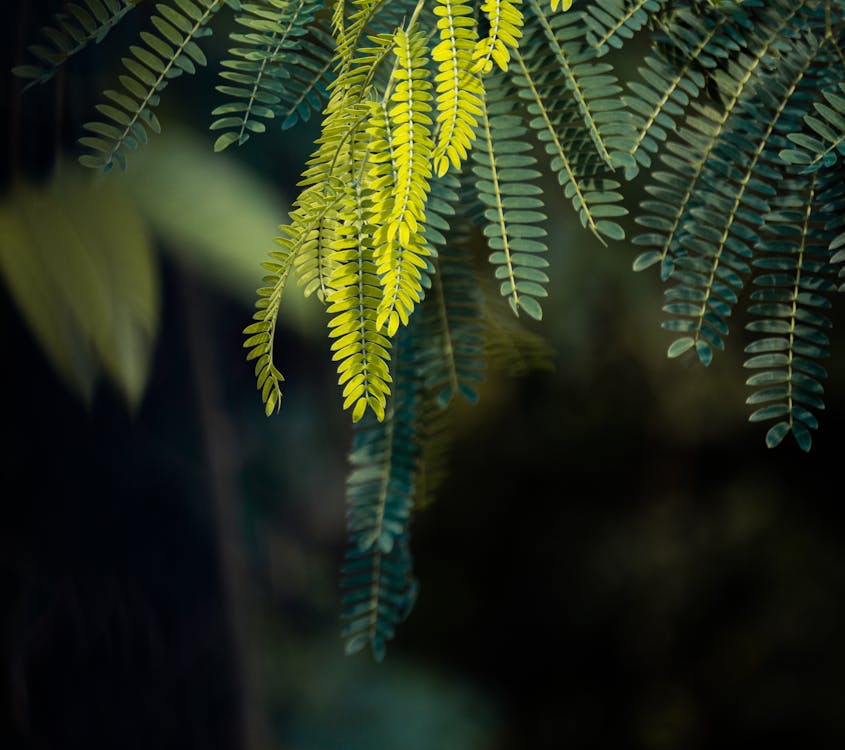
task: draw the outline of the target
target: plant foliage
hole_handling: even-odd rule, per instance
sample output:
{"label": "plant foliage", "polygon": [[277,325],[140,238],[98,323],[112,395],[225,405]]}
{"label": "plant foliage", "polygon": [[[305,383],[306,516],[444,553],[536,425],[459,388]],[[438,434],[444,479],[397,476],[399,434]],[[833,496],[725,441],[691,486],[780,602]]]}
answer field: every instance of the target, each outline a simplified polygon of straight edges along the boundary
{"label": "plant foliage", "polygon": [[[622,183],[644,173],[646,196],[637,215],[635,271],[657,266],[666,285],[663,327],[672,334],[669,357],[691,356],[707,366],[722,348],[737,307],[746,311],[751,421],[772,422],[765,441],[775,447],[789,432],[806,451],[823,407],[824,360],[829,350],[831,294],[841,287],[845,215],[842,163],[845,147],[845,8],[830,0],[591,0],[486,0],[476,5],[457,0],[352,0],[324,6],[321,0],[226,0],[235,13],[232,49],[220,69],[222,102],[214,111],[215,151],[239,145],[276,123],[282,130],[319,112],[320,131],[299,183],[300,191],[271,255],[245,343],[268,415],[281,405],[283,380],[273,347],[281,302],[291,278],[324,306],[343,407],[350,410],[356,431],[348,489],[350,549],[343,575],[345,633],[349,652],[369,645],[377,658],[414,599],[408,528],[414,504],[424,501],[441,476],[445,427],[457,394],[474,402],[488,355],[544,357],[524,329],[501,321],[483,277],[493,278],[512,313],[540,320],[548,291],[546,211],[562,199],[600,242],[624,239]],[[100,121],[87,124],[85,165],[107,170],[159,128],[154,111],[169,80],[206,62],[197,42],[208,34],[224,0],[175,0],[157,4],[148,30],[123,60],[122,91],[106,91]],[[48,35],[54,48],[32,50],[47,67],[20,68],[19,74],[40,82],[88,41],[97,40],[129,11],[131,3],[88,0],[90,19],[71,4]],[[646,51],[635,79],[621,84],[614,69],[615,52],[636,37]],[[482,274],[465,241],[476,225],[487,240],[491,269]],[[541,169],[554,176],[560,189],[543,196]]]}

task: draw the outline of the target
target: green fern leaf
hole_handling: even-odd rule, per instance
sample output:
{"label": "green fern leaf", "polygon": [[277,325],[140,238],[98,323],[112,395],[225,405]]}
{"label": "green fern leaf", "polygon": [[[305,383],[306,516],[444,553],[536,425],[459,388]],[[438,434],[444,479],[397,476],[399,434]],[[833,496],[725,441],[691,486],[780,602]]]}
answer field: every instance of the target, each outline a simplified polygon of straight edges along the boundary
{"label": "green fern leaf", "polygon": [[393,637],[396,625],[407,616],[415,600],[417,585],[412,576],[408,532],[409,519],[414,503],[420,458],[418,427],[421,388],[417,372],[412,329],[404,327],[396,342],[396,356],[393,363],[394,393],[386,416],[380,422],[370,416],[357,422],[350,460],[351,469],[347,482],[347,523],[349,547],[342,571],[342,635],[346,640],[346,652],[351,655],[369,646],[376,661],[383,659],[386,641]]}
{"label": "green fern leaf", "polygon": [[[298,88],[304,78],[307,82],[306,87],[320,102],[320,85],[328,71],[333,39],[318,27],[308,28],[323,5],[322,0],[263,0],[261,4],[245,3],[235,21],[247,29],[247,33],[234,33],[229,37],[240,46],[229,49],[231,59],[223,61],[220,75],[227,83],[216,88],[232,100],[216,108],[211,114],[218,117],[211,126],[211,130],[224,130],[215,143],[215,150],[220,151],[235,143],[242,146],[253,132],[264,132],[265,126],[261,119],[274,119],[279,112],[285,115],[283,126],[289,122],[290,113],[296,113],[305,118],[309,117],[312,99]],[[311,32],[314,43],[302,38]],[[316,59],[308,55],[308,51],[318,51]],[[307,105],[303,113],[297,100]]]}
{"label": "green fern leaf", "polygon": [[[786,132],[791,126],[790,105],[818,50],[797,44],[792,53],[782,59],[777,75],[768,77],[766,91],[739,103],[734,117],[742,131],[729,122],[708,155],[705,176],[695,195],[689,221],[680,240],[684,253],[677,261],[677,269],[686,274],[668,293],[664,311],[674,316],[665,327],[681,333],[683,340],[692,339],[701,362],[707,366],[713,358],[713,349],[723,349],[732,307],[749,271],[754,247],[760,243],[758,234],[769,208],[768,202],[775,192],[773,185],[780,177],[771,162],[775,160],[778,129]],[[668,198],[672,195],[652,190],[652,194]],[[759,128],[748,128],[746,123],[761,123]],[[707,132],[705,119],[701,118],[701,131]],[[727,184],[732,188],[725,194]]]}
{"label": "green fern leaf", "polygon": [[534,183],[541,175],[535,168],[536,160],[525,137],[527,131],[514,107],[514,102],[500,95],[504,89],[503,81],[494,79],[489,82],[491,91],[482,111],[482,122],[479,128],[479,146],[473,154],[475,164],[473,171],[479,179],[477,186],[479,199],[484,204],[485,234],[492,253],[489,260],[496,266],[495,276],[501,283],[500,289],[516,316],[521,310],[539,321],[543,312],[537,299],[547,296],[545,285],[549,281],[544,269],[549,265],[543,255],[548,250],[544,241],[546,230],[537,225],[546,220],[541,197],[542,190]]}
{"label": "green fern leaf", "polygon": [[54,26],[42,30],[50,46],[34,45],[29,48],[30,53],[39,61],[13,68],[12,72],[21,78],[30,79],[23,90],[27,90],[33,86],[47,82],[69,58],[77,54],[91,44],[101,42],[112,29],[138,4],[141,0],[81,0],[77,3],[66,3],[61,12],[54,16]]}
{"label": "green fern leaf", "polygon": [[623,196],[616,191],[620,183],[599,177],[605,167],[604,163],[596,154],[590,136],[578,137],[583,131],[582,119],[575,104],[549,93],[559,84],[531,71],[543,65],[537,61],[545,56],[538,44],[528,49],[528,57],[524,57],[521,49],[514,52],[510,72],[520,98],[524,100],[530,118],[527,124],[535,131],[547,154],[551,157],[550,166],[564,190],[564,195],[570,199],[582,225],[590,230],[604,244],[605,238],[622,240],[625,232],[613,219],[627,213],[619,204]]}
{"label": "green fern leaf", "polygon": [[757,408],[750,416],[751,421],[779,420],[767,435],[767,444],[773,448],[791,431],[802,450],[808,451],[811,445],[811,431],[819,427],[812,410],[824,409],[822,380],[828,375],[818,360],[828,357],[830,318],[825,314],[831,303],[822,294],[836,290],[836,285],[830,277],[834,271],[831,264],[830,235],[812,222],[817,200],[818,176],[812,174],[806,181],[790,184],[793,190],[778,202],[777,209],[768,216],[766,228],[768,237],[760,248],[762,252],[754,264],[760,272],[756,277],[750,312],[756,318],[746,327],[759,337],[744,350],[750,355],[744,367],[759,371],[747,379],[747,384],[757,389],[746,401]]}
{"label": "green fern leaf", "polygon": [[111,103],[98,105],[97,110],[105,119],[98,122],[87,123],[84,127],[94,135],[80,138],[80,143],[91,151],[80,158],[80,164],[107,172],[117,163],[124,169],[127,152],[136,148],[148,138],[146,128],[158,133],[161,127],[153,110],[158,105],[161,92],[172,79],[182,74],[195,72],[195,65],[206,65],[206,58],[195,40],[209,35],[211,31],[207,25],[224,4],[222,0],[177,0],[178,10],[170,6],[159,5],[163,15],[153,15],[151,21],[162,36],[146,32],[140,32],[145,46],[130,46],[131,57],[122,58],[129,75],[119,77],[124,91],[107,90],[104,95]]}

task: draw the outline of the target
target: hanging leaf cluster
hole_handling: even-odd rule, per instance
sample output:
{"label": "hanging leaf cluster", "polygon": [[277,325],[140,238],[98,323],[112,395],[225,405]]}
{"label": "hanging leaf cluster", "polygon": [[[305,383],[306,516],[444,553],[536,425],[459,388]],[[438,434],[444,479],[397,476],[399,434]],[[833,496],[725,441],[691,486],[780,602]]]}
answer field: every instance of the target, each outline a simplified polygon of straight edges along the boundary
{"label": "hanging leaf cluster", "polygon": [[[269,257],[245,344],[267,415],[281,408],[283,378],[275,338],[283,298],[293,285],[322,303],[342,404],[357,426],[348,489],[350,551],[343,572],[345,636],[350,653],[369,646],[377,658],[415,598],[408,531],[413,508],[425,501],[440,480],[451,409],[458,396],[474,402],[489,354],[539,351],[515,318],[541,318],[549,286],[546,231],[547,205],[569,204],[582,227],[603,243],[624,239],[623,184],[643,173],[646,195],[637,213],[635,271],[656,267],[666,285],[663,327],[672,335],[669,357],[694,357],[707,366],[722,348],[740,299],[748,315],[746,347],[751,420],[770,423],[766,442],[774,447],[790,432],[802,449],[809,449],[823,400],[832,293],[840,289],[845,241],[842,157],[845,152],[845,8],[834,0],[544,0],[335,0],[170,0],[154,4],[151,26],[125,56],[119,90],[107,90],[98,121],[87,124],[85,165],[107,170],[160,128],[154,111],[168,82],[206,62],[200,45],[225,5],[235,13],[234,45],[222,65],[212,125],[215,151],[244,145],[251,137],[319,116],[320,130],[299,182],[299,193]],[[72,2],[47,34],[52,46],[31,48],[41,64],[18,68],[19,74],[39,82],[87,41],[100,39],[134,4],[86,0],[90,13]],[[646,51],[632,80],[620,83],[613,64],[618,50],[637,37]],[[467,239],[480,231],[488,247],[487,269],[474,262]],[[493,281],[500,306],[517,316],[504,325],[488,292]],[[540,187],[544,171],[558,183],[550,193]]]}

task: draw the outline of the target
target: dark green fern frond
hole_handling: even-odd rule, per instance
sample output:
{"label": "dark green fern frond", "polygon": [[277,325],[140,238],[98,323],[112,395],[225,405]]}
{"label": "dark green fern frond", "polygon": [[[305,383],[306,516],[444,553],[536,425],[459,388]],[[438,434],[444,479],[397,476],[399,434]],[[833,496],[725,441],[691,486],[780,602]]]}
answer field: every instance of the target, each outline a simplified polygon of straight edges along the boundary
{"label": "dark green fern frond", "polygon": [[[792,128],[795,116],[795,95],[818,49],[797,43],[789,53],[780,58],[777,75],[768,76],[765,86],[737,104],[734,118],[722,128],[719,140],[710,149],[704,164],[704,176],[690,200],[689,217],[679,240],[682,251],[676,262],[675,285],[667,291],[664,311],[673,316],[663,326],[682,335],[670,345],[670,356],[678,356],[694,348],[702,364],[709,365],[715,349],[723,349],[733,306],[748,274],[755,247],[761,245],[758,233],[764,221],[781,176],[777,170],[778,132],[783,136]],[[703,116],[699,119],[688,117],[686,122],[701,125],[701,132],[712,132],[708,108],[696,107]],[[671,198],[671,192],[651,190],[654,197]],[[681,130],[693,144],[696,134]]]}
{"label": "dark green fern frond", "polygon": [[549,262],[543,256],[547,249],[544,239],[547,231],[540,225],[547,218],[543,212],[542,190],[535,182],[540,176],[530,144],[525,137],[528,132],[511,99],[501,96],[506,89],[503,78],[496,76],[485,84],[489,91],[483,106],[476,147],[473,153],[473,172],[479,179],[477,186],[479,200],[484,204],[485,234],[492,253],[489,259],[496,266],[495,275],[500,281],[500,290],[516,316],[522,310],[535,319],[542,319],[542,310],[538,299],[548,296],[545,287],[549,279],[545,272]]}
{"label": "dark green fern frond", "polygon": [[86,48],[89,44],[101,42],[112,29],[138,4],[141,0],[81,0],[75,3],[66,3],[61,12],[54,16],[54,26],[42,28],[42,33],[46,38],[47,44],[38,44],[30,46],[27,50],[39,61],[13,68],[13,73],[21,78],[30,79],[23,90],[25,91],[35,85],[42,84],[51,79],[62,65],[71,57]]}
{"label": "dark green fern frond", "polygon": [[206,26],[227,0],[173,0],[172,5],[159,4],[157,8],[161,15],[153,15],[151,21],[158,33],[140,32],[144,46],[130,46],[131,57],[122,58],[129,75],[119,76],[123,91],[108,90],[103,93],[111,103],[98,105],[97,110],[105,119],[101,121],[86,123],[84,127],[94,135],[80,138],[80,143],[89,149],[90,153],[80,157],[80,162],[87,167],[109,171],[116,162],[124,169],[127,152],[146,142],[148,138],[147,129],[160,133],[160,124],[153,110],[159,104],[161,92],[171,80],[184,73],[192,74],[196,72],[195,65],[205,66],[206,58],[196,41],[210,35],[212,30]]}
{"label": "dark green fern frond", "polygon": [[753,263],[760,273],[755,277],[750,313],[758,318],[746,326],[759,337],[745,348],[750,356],[744,366],[758,371],[748,379],[747,384],[757,389],[748,399],[748,403],[759,407],[750,416],[751,421],[778,420],[766,435],[767,446],[774,447],[791,431],[802,450],[809,450],[812,442],[810,430],[818,429],[818,422],[812,410],[824,410],[822,381],[828,375],[818,361],[828,356],[830,319],[826,313],[831,303],[823,294],[837,289],[830,276],[835,272],[831,263],[830,233],[813,218],[819,197],[817,193],[818,176],[813,174],[805,181],[789,183],[790,193],[778,202],[777,209],[768,215],[765,241],[759,246],[760,256]]}
{"label": "dark green fern frond", "polygon": [[[533,56],[534,71],[543,65],[555,70],[555,77],[565,83],[567,93],[575,103],[583,121],[583,125],[593,142],[596,152],[609,168],[633,166],[633,158],[629,155],[634,142],[633,116],[625,107],[619,95],[621,91],[611,65],[596,60],[597,52],[584,43],[584,26],[582,13],[549,14],[540,0],[527,0],[527,6],[530,11],[526,24],[526,36],[521,50],[533,45],[539,49]],[[559,91],[557,98],[564,94]]]}
{"label": "dark green fern frond", "polygon": [[668,4],[668,0],[594,0],[586,5],[585,21],[589,29],[586,41],[600,54],[604,54],[611,48],[621,48],[626,40],[630,39],[647,24],[651,15],[656,13]]}
{"label": "dark green fern frond", "polygon": [[[790,133],[789,138],[798,148],[785,149],[780,155],[787,163],[800,166],[802,172],[806,173],[833,166],[841,156],[845,156],[845,83],[839,85],[836,91],[823,91],[824,102],[813,103],[814,114],[807,114],[804,119],[808,132]],[[845,70],[841,73],[845,78]]]}
{"label": "dark green fern frond", "polygon": [[[652,171],[654,183],[645,188],[652,197],[641,204],[643,215],[637,217],[637,223],[649,229],[648,233],[635,238],[633,243],[650,248],[635,261],[635,268],[641,270],[657,263],[661,264],[661,275],[667,279],[675,270],[676,264],[686,263],[686,267],[676,270],[694,276],[688,278],[698,287],[702,270],[693,258],[687,262],[678,257],[684,229],[693,225],[691,210],[697,206],[696,198],[714,151],[720,143],[730,152],[732,136],[722,137],[731,124],[741,131],[744,121],[741,116],[731,117],[745,104],[753,103],[754,85],[767,71],[766,63],[771,62],[773,53],[783,45],[782,36],[801,10],[803,3],[792,5],[788,10],[775,3],[776,9],[761,14],[752,33],[754,54],[739,53],[729,62],[723,78],[725,101],[721,109],[706,102],[695,103],[695,114],[687,116],[685,123],[678,131],[679,140],[668,142],[660,159],[670,171]],[[683,337],[683,343],[673,344],[672,355],[676,356],[693,347],[697,340],[692,337]],[[705,271],[702,283],[706,285],[709,271]],[[708,349],[702,346],[701,353],[707,358]],[[702,252],[709,252],[706,245]]]}
{"label": "dark green fern frond", "polygon": [[393,637],[396,625],[407,616],[415,601],[417,585],[412,576],[408,526],[414,502],[420,456],[418,422],[421,394],[421,384],[417,372],[413,327],[401,329],[397,337],[392,370],[394,389],[387,413],[381,422],[370,415],[356,424],[350,459],[351,469],[347,484],[347,525],[349,546],[342,572],[342,635],[346,640],[346,654],[353,654],[369,646],[377,662],[384,658],[386,641]]}
{"label": "dark green fern frond", "polygon": [[[223,61],[220,75],[227,83],[215,88],[233,100],[216,108],[211,114],[218,118],[211,126],[211,130],[224,130],[215,143],[215,150],[220,151],[235,143],[241,145],[247,141],[251,133],[262,133],[267,128],[263,120],[274,119],[277,114],[291,113],[284,117],[282,127],[292,124],[289,117],[308,119],[313,104],[321,105],[326,90],[319,88],[329,69],[333,44],[331,35],[312,25],[316,14],[323,6],[322,0],[261,0],[261,3],[244,3],[235,21],[247,29],[247,33],[233,33],[230,38],[239,45],[229,50],[232,59]],[[310,33],[314,41],[302,39]]]}
{"label": "dark green fern frond", "polygon": [[627,83],[633,95],[624,96],[625,103],[636,117],[636,135],[630,152],[638,164],[628,169],[627,177],[635,176],[640,167],[651,167],[651,158],[676,128],[677,119],[683,115],[691,100],[695,100],[707,85],[708,75],[738,49],[736,39],[748,19],[738,11],[732,15],[720,14],[715,16],[679,11],[673,17],[672,37],[660,36],[653,52],[644,59],[645,66],[639,69],[641,80]]}
{"label": "dark green fern frond", "polygon": [[619,203],[623,197],[618,191],[618,182],[601,177],[606,167],[604,161],[596,154],[592,139],[585,131],[577,105],[568,97],[558,95],[561,84],[553,69],[544,67],[545,53],[540,45],[530,45],[524,57],[522,47],[513,53],[510,70],[511,78],[527,110],[529,127],[536,133],[550,159],[550,167],[563,189],[565,197],[570,200],[582,224],[604,243],[606,238],[620,240],[624,238],[624,230],[612,219],[628,213]]}
{"label": "dark green fern frond", "polygon": [[[449,174],[433,181],[426,235],[437,249],[432,287],[421,308],[423,343],[419,343],[421,372],[429,402],[437,409],[445,409],[459,395],[472,404],[478,400],[478,384],[484,379],[485,359],[483,347],[483,322],[476,270],[468,243],[469,238],[467,218],[462,214],[456,215],[455,206],[461,204],[458,179]],[[433,229],[440,230],[448,222],[451,226],[448,236],[433,237]]]}

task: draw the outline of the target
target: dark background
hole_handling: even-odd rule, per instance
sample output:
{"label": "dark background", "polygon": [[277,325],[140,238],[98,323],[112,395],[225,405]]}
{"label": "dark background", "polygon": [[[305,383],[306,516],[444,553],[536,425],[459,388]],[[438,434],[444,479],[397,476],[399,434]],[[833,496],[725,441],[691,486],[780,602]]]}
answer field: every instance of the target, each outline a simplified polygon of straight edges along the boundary
{"label": "dark background", "polygon": [[[449,477],[433,505],[415,517],[412,540],[422,595],[381,665],[343,655],[336,620],[338,567],[343,548],[345,452],[351,432],[340,402],[316,304],[311,327],[280,329],[287,389],[281,415],[266,420],[240,346],[251,304],[181,261],[174,247],[161,254],[162,310],[149,387],[136,414],[107,383],[85,407],[58,381],[7,294],[2,297],[3,385],[3,508],[0,554],[2,745],[7,748],[237,748],[514,749],[543,747],[677,749],[771,746],[845,747],[845,609],[845,525],[840,484],[845,405],[841,299],[834,300],[836,324],[826,412],[809,456],[788,440],[774,452],[764,448],[764,428],[746,423],[741,315],[727,351],[708,370],[665,361],[658,280],[629,272],[633,251],[624,242],[602,249],[562,211],[554,211],[551,296],[540,331],[554,348],[554,369],[515,380],[491,372],[478,406],[459,409]],[[20,98],[18,84],[2,76],[4,185],[21,175],[45,180],[58,153],[69,153],[103,86],[96,67],[112,65],[143,24],[140,10],[98,48],[72,62],[64,76]],[[225,52],[228,22],[216,29],[209,73],[172,83],[162,122],[181,121],[212,145],[204,130],[218,94],[213,91],[216,57]],[[313,128],[299,134],[254,138],[237,156],[290,195]],[[8,69],[57,4],[16,2],[4,8],[2,70]]]}

